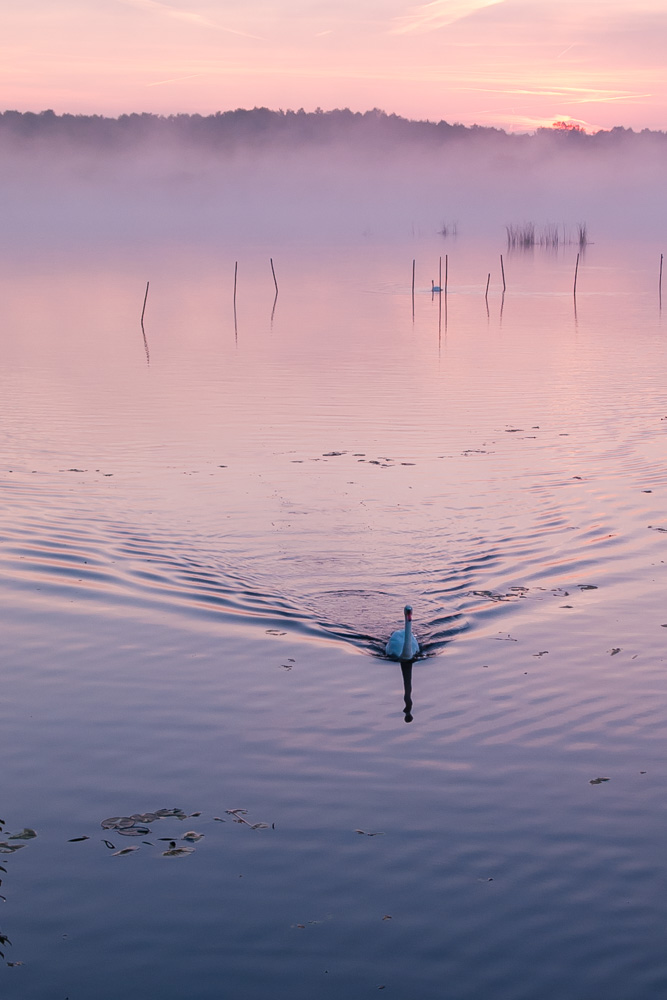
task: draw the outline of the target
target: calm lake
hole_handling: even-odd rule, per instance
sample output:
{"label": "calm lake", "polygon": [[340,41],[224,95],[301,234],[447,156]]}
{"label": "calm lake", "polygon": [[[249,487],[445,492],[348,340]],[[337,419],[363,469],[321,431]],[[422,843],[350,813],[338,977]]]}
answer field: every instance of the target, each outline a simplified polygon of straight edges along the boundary
{"label": "calm lake", "polygon": [[[572,295],[577,246],[512,254],[497,241],[421,237],[398,241],[207,248],[195,245],[47,249],[4,256],[0,279],[2,440],[0,758],[2,766],[0,932],[5,939],[0,989],[5,1000],[116,1000],[119,994],[164,1000],[366,998],[382,991],[401,1000],[650,1000],[667,994],[666,752],[667,678],[667,322],[659,304],[659,245],[595,243],[581,251],[576,300]],[[381,654],[408,601],[423,654],[409,671]],[[446,296],[431,293],[441,258],[448,284]],[[124,824],[118,819],[158,811],[177,813]]]}

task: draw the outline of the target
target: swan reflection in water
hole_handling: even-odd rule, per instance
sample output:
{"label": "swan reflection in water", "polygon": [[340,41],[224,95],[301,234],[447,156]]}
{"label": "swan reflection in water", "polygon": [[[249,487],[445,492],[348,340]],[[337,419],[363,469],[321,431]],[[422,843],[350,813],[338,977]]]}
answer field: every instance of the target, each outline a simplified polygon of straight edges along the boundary
{"label": "swan reflection in water", "polygon": [[411,695],[412,689],[412,676],[413,660],[401,661],[401,669],[404,687],[404,718],[406,723],[413,722],[412,707],[412,699]]}
{"label": "swan reflection in water", "polygon": [[400,660],[403,679],[405,704],[404,715],[406,723],[413,721],[411,692],[412,688],[412,669],[414,658],[420,653],[420,647],[412,632],[412,608],[409,604],[404,607],[404,628],[394,631],[386,645],[385,652],[388,657],[395,660]]}

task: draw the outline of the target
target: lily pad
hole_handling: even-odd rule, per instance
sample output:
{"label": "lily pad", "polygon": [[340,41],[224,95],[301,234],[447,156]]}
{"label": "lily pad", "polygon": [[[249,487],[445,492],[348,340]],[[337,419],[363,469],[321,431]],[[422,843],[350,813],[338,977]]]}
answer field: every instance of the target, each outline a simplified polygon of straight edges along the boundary
{"label": "lily pad", "polygon": [[111,817],[104,820],[100,824],[103,829],[116,829],[117,823],[126,818],[126,817],[117,816],[115,817]]}
{"label": "lily pad", "polygon": [[6,842],[0,842],[0,854],[10,854],[15,852],[21,849],[27,845],[24,844],[15,844],[13,845]]}
{"label": "lily pad", "polygon": [[188,855],[194,853],[194,848],[186,847],[175,847],[177,848],[172,848],[166,851],[162,852],[162,857],[183,857]]}
{"label": "lily pad", "polygon": [[125,856],[130,854],[140,849],[139,847],[127,847],[116,852],[111,856]]}
{"label": "lily pad", "polygon": [[9,835],[8,839],[11,840],[29,840],[38,837],[35,831],[29,828],[25,828],[18,833],[13,835]]}
{"label": "lily pad", "polygon": [[202,839],[206,835],[193,831],[187,831],[180,839],[194,843]]}
{"label": "lily pad", "polygon": [[186,813],[180,808],[173,808],[169,809],[163,808],[155,811],[155,815],[160,818],[173,817],[183,820],[187,817]]}

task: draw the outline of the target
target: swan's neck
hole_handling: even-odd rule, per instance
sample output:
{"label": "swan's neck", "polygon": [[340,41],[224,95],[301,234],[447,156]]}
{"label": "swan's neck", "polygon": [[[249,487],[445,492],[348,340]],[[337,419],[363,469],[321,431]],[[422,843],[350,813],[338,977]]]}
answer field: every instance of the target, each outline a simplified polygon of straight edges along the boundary
{"label": "swan's neck", "polygon": [[412,658],[412,623],[411,616],[406,615],[405,622],[404,637],[403,650],[402,648],[401,659],[407,660]]}

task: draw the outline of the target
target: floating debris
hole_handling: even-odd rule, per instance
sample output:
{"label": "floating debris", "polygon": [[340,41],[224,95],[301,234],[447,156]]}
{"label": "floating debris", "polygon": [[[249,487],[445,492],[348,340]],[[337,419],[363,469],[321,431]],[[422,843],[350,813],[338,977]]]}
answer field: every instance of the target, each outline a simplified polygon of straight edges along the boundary
{"label": "floating debris", "polygon": [[24,844],[16,844],[12,845],[7,842],[0,842],[0,854],[11,854],[21,849],[27,845]]}
{"label": "floating debris", "polygon": [[102,829],[115,829],[118,822],[124,819],[124,817],[112,817],[102,821],[101,824]]}
{"label": "floating debris", "polygon": [[194,848],[188,847],[174,847],[162,852],[162,857],[183,857],[194,853]]}
{"label": "floating debris", "polygon": [[611,779],[608,777],[598,777],[593,779],[592,779],[588,782],[592,785],[595,785],[603,783],[608,781]]}
{"label": "floating debris", "polygon": [[204,838],[205,835],[194,831],[187,831],[180,839],[194,843]]}
{"label": "floating debris", "polygon": [[8,835],[8,840],[30,840],[38,837],[35,831],[29,828],[25,828],[17,834]]}
{"label": "floating debris", "polygon": [[370,837],[381,836],[385,834],[381,832],[370,832],[359,829],[356,829],[354,832],[358,834],[363,835]]}
{"label": "floating debris", "polygon": [[127,847],[129,848],[124,848],[114,853],[112,856],[125,856],[137,851],[141,849],[138,847]]}
{"label": "floating debris", "polygon": [[618,654],[621,650],[621,647],[615,647],[610,650],[608,650],[611,656]]}
{"label": "floating debris", "polygon": [[90,839],[89,837],[84,835],[79,837],[71,838],[67,841],[70,842],[79,842],[84,841]]}

